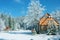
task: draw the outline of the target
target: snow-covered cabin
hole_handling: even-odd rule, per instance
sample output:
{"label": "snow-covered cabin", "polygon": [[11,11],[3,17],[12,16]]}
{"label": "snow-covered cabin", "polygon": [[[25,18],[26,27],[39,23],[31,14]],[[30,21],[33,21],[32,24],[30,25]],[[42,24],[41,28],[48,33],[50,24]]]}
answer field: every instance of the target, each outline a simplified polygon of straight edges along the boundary
{"label": "snow-covered cabin", "polygon": [[40,30],[48,30],[46,29],[50,27],[49,26],[53,25],[52,24],[56,26],[57,29],[59,25],[59,24],[56,19],[54,19],[51,15],[47,13],[48,14],[46,14],[41,18],[39,22]]}

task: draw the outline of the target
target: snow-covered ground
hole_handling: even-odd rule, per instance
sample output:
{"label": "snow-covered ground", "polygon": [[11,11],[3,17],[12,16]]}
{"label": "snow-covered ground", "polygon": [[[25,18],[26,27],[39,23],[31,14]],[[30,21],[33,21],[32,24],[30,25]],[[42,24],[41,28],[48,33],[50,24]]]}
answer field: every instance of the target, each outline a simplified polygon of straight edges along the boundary
{"label": "snow-covered ground", "polygon": [[60,40],[60,36],[58,35],[50,35],[40,34],[32,35],[32,34],[30,30],[21,30],[19,31],[14,31],[4,32],[0,32],[0,40]]}

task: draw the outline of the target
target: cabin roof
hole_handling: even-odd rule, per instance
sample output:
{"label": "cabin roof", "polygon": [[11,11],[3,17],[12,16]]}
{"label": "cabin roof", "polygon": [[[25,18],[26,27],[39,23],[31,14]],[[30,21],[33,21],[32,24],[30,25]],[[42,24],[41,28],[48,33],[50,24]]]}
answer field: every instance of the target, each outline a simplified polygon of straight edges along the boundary
{"label": "cabin roof", "polygon": [[48,21],[52,21],[55,25],[59,25],[59,23],[52,17],[51,16],[51,15],[47,13],[47,14],[42,17],[39,22],[39,25],[48,25]]}

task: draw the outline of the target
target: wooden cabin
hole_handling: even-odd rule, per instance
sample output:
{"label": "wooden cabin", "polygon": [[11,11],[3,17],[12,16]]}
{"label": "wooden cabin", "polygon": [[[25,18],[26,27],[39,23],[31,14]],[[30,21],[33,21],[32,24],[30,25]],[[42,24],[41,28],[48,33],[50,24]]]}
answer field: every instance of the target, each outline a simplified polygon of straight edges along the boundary
{"label": "wooden cabin", "polygon": [[51,18],[51,15],[47,13],[48,14],[46,14],[40,19],[39,24],[40,30],[46,31],[44,30],[47,30],[53,23],[56,27],[57,29],[59,25],[59,24],[56,19],[55,20],[52,16]]}
{"label": "wooden cabin", "polygon": [[8,25],[4,30],[6,31],[11,30],[11,29]]}

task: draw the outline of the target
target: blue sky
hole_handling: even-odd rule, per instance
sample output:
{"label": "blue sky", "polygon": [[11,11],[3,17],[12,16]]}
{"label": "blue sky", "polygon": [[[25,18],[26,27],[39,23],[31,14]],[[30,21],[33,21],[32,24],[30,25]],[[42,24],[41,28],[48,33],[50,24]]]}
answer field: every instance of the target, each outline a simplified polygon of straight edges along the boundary
{"label": "blue sky", "polygon": [[[30,3],[30,0],[0,0],[0,12],[3,12],[8,14],[9,13],[13,16],[17,17],[18,16],[25,16],[26,15],[26,11],[29,3]],[[60,10],[60,0],[39,0],[42,5],[46,7],[45,8],[48,10],[45,10],[45,14],[47,11],[49,13],[56,10]]]}

